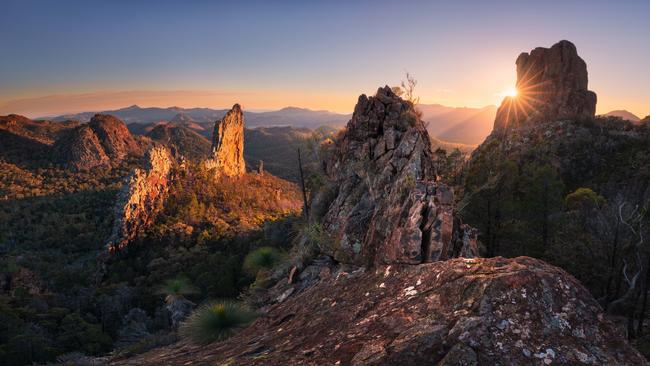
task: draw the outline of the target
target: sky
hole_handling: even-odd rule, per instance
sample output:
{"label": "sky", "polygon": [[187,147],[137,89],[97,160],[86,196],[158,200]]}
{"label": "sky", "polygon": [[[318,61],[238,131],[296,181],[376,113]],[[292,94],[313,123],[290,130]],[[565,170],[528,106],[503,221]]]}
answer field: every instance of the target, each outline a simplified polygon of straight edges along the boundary
{"label": "sky", "polygon": [[360,93],[373,94],[379,86],[399,84],[407,70],[419,81],[415,91],[422,103],[477,107],[500,103],[504,92],[515,84],[515,60],[518,55],[539,46],[548,47],[564,38],[573,42],[588,65],[590,88],[598,94],[597,113],[624,108],[642,117],[650,114],[650,27],[650,1],[554,1],[353,1],[190,1],[0,0],[0,114],[17,113],[32,117],[125,107],[130,105],[226,108],[239,101],[246,109],[277,109],[290,106],[350,113]]}

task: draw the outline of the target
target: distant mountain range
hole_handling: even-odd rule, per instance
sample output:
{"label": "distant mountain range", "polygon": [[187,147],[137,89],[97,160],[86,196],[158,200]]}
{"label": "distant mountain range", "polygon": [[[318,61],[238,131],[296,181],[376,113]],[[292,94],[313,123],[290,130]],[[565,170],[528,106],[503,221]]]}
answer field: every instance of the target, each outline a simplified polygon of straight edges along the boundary
{"label": "distant mountain range", "polygon": [[[95,113],[109,114],[117,117],[124,121],[134,133],[145,134],[159,123],[170,121],[187,127],[207,137],[212,134],[212,124],[224,116],[228,109],[192,108],[184,108],[174,107],[166,108],[150,107],[144,108],[134,105],[126,108],[96,112],[86,112],[41,118],[54,121],[76,120],[82,122],[88,122]],[[480,108],[460,107],[450,107],[438,104],[419,104],[416,108],[422,112],[422,118],[427,124],[427,129],[432,137],[446,142],[463,144],[471,146],[479,144],[491,133],[496,113],[497,107],[492,105]],[[287,126],[312,129],[322,126],[342,129],[349,120],[352,114],[341,114],[323,110],[312,110],[304,108],[288,107],[276,111],[258,112],[244,111],[247,128]],[[640,118],[625,110],[615,110],[604,115],[615,116],[638,123]]]}
{"label": "distant mountain range", "polygon": [[[42,118],[55,121],[76,120],[82,122],[89,121],[95,113],[109,114],[119,118],[128,124],[136,123],[147,124],[165,121],[183,122],[185,125],[189,122],[213,122],[222,118],[228,110],[224,109],[196,108],[182,108],[176,107],[164,108],[152,107],[144,108],[134,105],[126,108],[97,112],[87,112]],[[258,127],[287,126],[313,128],[321,126],[343,127],[350,118],[351,114],[340,114],[327,111],[316,111],[308,109],[292,107],[287,107],[276,111],[262,112],[244,112],[247,127]]]}
{"label": "distant mountain range", "polygon": [[625,120],[628,120],[632,122],[640,122],[641,118],[628,111],[624,110],[614,110],[603,115],[606,116],[610,116],[619,117]]}

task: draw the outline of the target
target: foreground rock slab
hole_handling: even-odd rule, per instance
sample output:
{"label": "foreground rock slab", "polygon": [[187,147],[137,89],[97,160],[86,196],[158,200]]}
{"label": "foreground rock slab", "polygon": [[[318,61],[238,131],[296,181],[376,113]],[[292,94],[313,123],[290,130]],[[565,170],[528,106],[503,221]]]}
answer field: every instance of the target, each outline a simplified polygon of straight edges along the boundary
{"label": "foreground rock slab", "polygon": [[648,365],[645,359],[627,343],[610,322],[603,317],[602,309],[581,284],[561,269],[529,257],[519,257],[514,259],[495,258],[485,259],[456,259],[413,266],[382,266],[371,272],[356,271],[332,273],[331,277],[271,308],[267,314],[229,340],[204,347],[183,343],[152,351],[129,360],[113,361],[115,365],[423,365]]}

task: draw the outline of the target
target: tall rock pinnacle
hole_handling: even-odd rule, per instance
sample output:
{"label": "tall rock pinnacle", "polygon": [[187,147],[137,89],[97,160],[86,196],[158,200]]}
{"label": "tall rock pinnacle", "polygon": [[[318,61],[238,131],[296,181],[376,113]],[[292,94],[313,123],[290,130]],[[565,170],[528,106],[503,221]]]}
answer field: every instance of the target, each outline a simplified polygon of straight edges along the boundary
{"label": "tall rock pinnacle", "polygon": [[[453,217],[453,193],[449,187],[436,181],[436,173],[433,161],[429,136],[423,123],[417,115],[412,105],[394,94],[390,87],[379,88],[374,97],[360,96],[352,117],[343,136],[336,141],[331,158],[325,162],[327,174],[336,196],[327,206],[323,221],[323,227],[332,238],[321,250],[343,263],[365,264],[369,265],[394,263],[413,264],[442,260],[461,255],[471,256],[476,254],[473,230],[467,228]],[[312,206],[317,205],[320,199],[317,195]]]}
{"label": "tall rock pinnacle", "polygon": [[218,175],[233,176],[240,176],[244,174],[246,170],[243,154],[244,140],[244,118],[243,113],[239,104],[235,104],[226,114],[221,120],[216,122],[214,128],[212,146],[212,158],[208,165],[209,168],[215,168]]}
{"label": "tall rock pinnacle", "polygon": [[516,61],[518,95],[514,97],[506,97],[498,110],[494,126],[494,132],[502,133],[528,122],[532,123],[550,121],[561,119],[578,119],[595,117],[596,94],[587,89],[588,80],[587,67],[583,59],[578,56],[576,48],[571,42],[564,40],[557,43],[550,48],[536,48],[529,53],[521,53]]}

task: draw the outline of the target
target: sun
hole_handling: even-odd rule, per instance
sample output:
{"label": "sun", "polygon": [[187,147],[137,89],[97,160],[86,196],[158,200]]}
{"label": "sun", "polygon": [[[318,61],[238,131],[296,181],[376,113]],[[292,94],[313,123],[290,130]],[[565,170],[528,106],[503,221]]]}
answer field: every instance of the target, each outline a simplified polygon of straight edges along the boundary
{"label": "sun", "polygon": [[517,97],[518,93],[518,90],[515,88],[511,88],[504,91],[503,92],[502,94],[505,98],[505,96],[515,98],[513,97]]}

